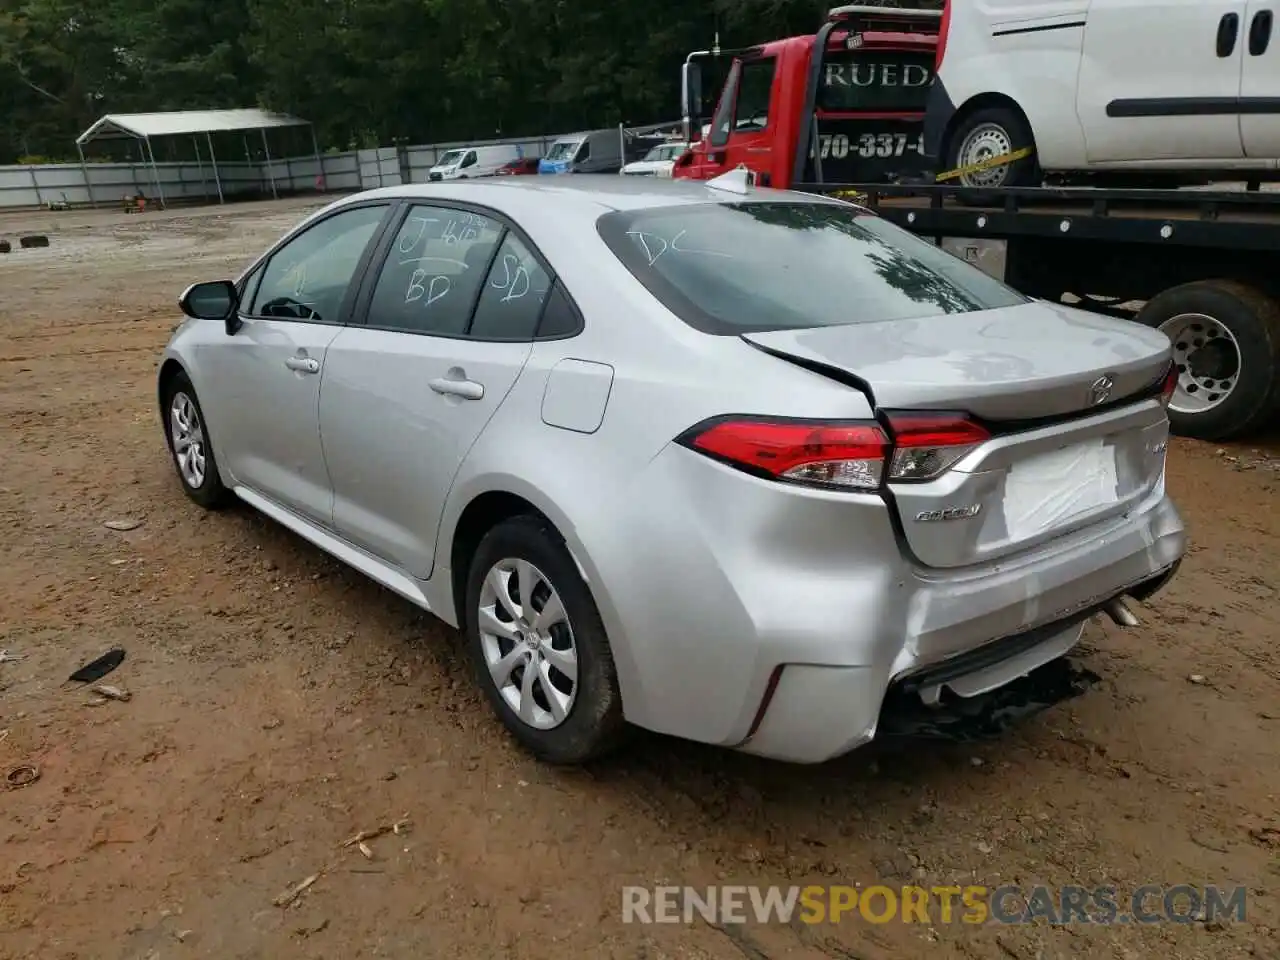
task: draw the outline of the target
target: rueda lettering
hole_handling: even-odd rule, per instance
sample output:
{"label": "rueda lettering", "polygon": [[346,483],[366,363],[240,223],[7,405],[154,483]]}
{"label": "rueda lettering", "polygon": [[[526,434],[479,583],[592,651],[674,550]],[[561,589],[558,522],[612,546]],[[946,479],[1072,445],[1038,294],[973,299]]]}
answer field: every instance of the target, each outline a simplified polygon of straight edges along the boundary
{"label": "rueda lettering", "polygon": [[864,61],[856,61],[851,63],[837,63],[827,64],[825,74],[825,85],[829,87],[858,88],[881,87],[897,87],[916,88],[928,86],[932,79],[932,73],[927,67],[917,64],[879,63]]}

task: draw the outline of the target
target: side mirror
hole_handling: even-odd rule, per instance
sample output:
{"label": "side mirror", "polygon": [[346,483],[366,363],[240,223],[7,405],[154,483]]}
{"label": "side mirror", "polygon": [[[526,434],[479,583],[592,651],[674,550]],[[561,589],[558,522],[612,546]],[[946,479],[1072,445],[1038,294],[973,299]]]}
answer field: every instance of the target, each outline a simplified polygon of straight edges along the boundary
{"label": "side mirror", "polygon": [[239,326],[237,314],[239,303],[235,284],[228,280],[220,280],[197,283],[187,288],[178,301],[180,308],[185,315],[193,319],[223,322],[226,326],[228,334],[234,333]]}
{"label": "side mirror", "polygon": [[700,139],[700,113],[702,97],[701,83],[702,79],[700,64],[687,60],[682,66],[682,82],[681,105],[684,137],[686,141],[691,143]]}

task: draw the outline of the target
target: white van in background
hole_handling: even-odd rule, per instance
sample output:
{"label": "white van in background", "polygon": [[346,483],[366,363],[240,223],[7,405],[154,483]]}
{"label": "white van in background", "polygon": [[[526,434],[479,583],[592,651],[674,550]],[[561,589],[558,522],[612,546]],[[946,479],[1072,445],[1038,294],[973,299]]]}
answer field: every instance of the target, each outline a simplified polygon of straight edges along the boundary
{"label": "white van in background", "polygon": [[925,124],[925,151],[944,172],[1029,147],[1035,152],[1011,164],[959,176],[958,185],[969,187],[1039,186],[1045,174],[1095,173],[1155,175],[1221,179],[1226,172],[1248,180],[1247,171],[1276,170],[1280,163],[1280,41],[1271,46],[1275,15],[1266,0],[947,0],[939,36],[937,77],[930,91]]}
{"label": "white van in background", "polygon": [[427,172],[430,181],[473,178],[494,175],[498,169],[510,162],[524,157],[523,150],[519,145],[500,144],[458,148],[449,150],[439,157],[436,164]]}

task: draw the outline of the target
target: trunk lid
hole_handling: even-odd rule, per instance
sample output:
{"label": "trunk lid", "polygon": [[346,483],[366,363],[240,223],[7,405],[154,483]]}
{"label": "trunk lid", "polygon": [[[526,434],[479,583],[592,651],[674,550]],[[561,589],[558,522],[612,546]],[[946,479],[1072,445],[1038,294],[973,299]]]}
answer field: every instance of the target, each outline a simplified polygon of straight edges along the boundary
{"label": "trunk lid", "polygon": [[936,479],[924,482],[890,482],[891,501],[913,554],[926,566],[951,568],[994,560],[1129,511],[1162,489],[1168,422],[1164,409],[1154,398],[1136,399],[1157,385],[1171,362],[1171,346],[1165,334],[1131,322],[1103,317],[1059,305],[1036,302],[1001,309],[933,317],[743,334],[743,339],[779,357],[862,388],[880,411],[950,411],[967,413],[992,428],[993,437]]}

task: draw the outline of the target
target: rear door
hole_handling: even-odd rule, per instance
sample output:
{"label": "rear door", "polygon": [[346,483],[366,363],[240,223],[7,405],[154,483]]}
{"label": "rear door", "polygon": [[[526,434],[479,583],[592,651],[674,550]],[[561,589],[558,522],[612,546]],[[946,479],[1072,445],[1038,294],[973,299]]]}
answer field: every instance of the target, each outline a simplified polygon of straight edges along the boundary
{"label": "rear door", "polygon": [[425,579],[431,575],[439,520],[449,490],[463,458],[504,399],[524,366],[551,282],[551,276],[523,240],[494,215],[445,206],[413,206],[387,247],[384,261],[361,295],[367,303],[363,323],[346,328],[330,347],[319,413],[325,454],[334,490],[334,524],[344,538],[413,576]]}
{"label": "rear door", "polygon": [[1077,112],[1085,134],[1089,163],[1153,160],[1232,160],[1244,157],[1238,102],[1246,43],[1246,0],[1092,0],[1088,11],[1076,97]]}
{"label": "rear door", "polygon": [[1240,126],[1245,156],[1250,158],[1280,159],[1280,74],[1280,46],[1275,35],[1275,21],[1280,5],[1276,0],[1249,0],[1242,30],[1244,50],[1240,96]]}

